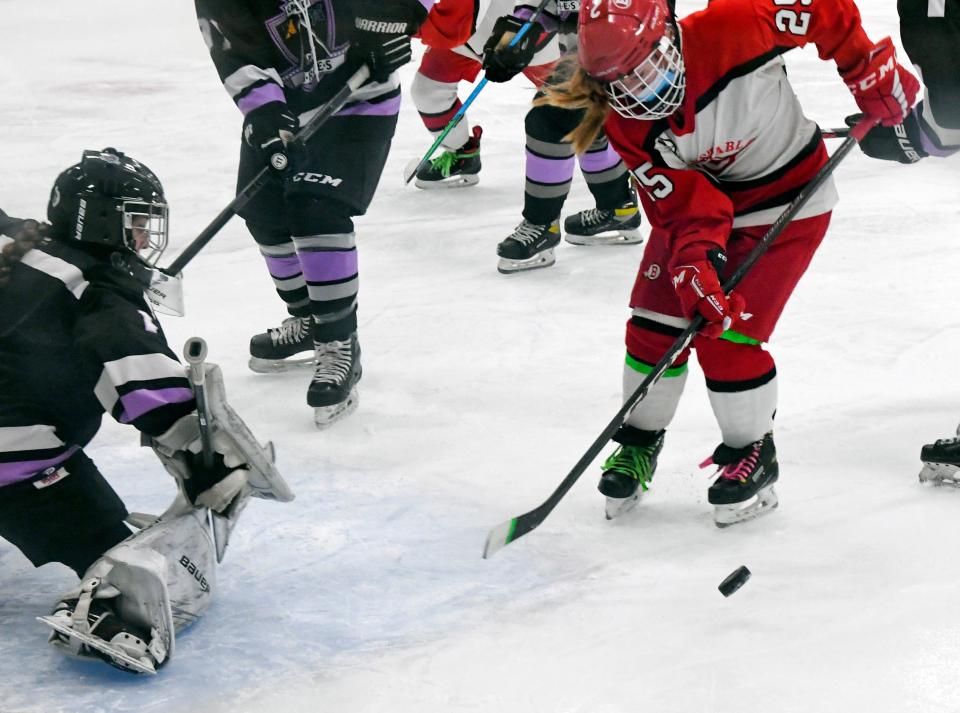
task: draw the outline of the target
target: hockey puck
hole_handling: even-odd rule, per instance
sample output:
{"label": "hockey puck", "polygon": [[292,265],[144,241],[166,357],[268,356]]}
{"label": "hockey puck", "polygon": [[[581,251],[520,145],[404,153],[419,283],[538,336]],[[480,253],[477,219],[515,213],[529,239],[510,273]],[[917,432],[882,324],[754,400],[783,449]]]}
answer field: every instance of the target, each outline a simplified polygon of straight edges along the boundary
{"label": "hockey puck", "polygon": [[734,593],[750,578],[751,574],[750,570],[745,566],[740,566],[722,581],[718,588],[724,597],[728,597]]}

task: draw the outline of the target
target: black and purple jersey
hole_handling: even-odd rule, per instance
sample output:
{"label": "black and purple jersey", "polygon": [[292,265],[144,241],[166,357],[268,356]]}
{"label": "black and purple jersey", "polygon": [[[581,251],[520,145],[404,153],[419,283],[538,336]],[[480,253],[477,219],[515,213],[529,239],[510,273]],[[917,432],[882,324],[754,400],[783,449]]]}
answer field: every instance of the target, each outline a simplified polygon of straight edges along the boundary
{"label": "black and purple jersey", "polygon": [[[108,254],[94,254],[87,249],[53,240],[30,251],[13,267],[8,284],[0,290],[0,487],[31,478],[65,461],[94,438],[105,412],[147,434],[161,435],[177,420],[195,410],[195,400],[187,378],[143,296],[142,286],[129,274],[111,265]],[[0,236],[0,250],[12,239]]]}
{"label": "black and purple jersey", "polygon": [[[264,104],[274,101],[284,101],[300,115],[317,108],[341,89],[358,66],[351,66],[347,54],[355,22],[355,2],[348,0],[194,0],[201,31],[224,86],[244,115]],[[398,113],[400,102],[399,81],[395,74],[385,83],[367,83],[355,95],[354,100],[340,111],[340,115],[390,115]],[[436,0],[383,0],[384,5],[395,5],[401,14],[408,8],[413,30]],[[308,21],[300,14],[300,6],[309,6]]]}

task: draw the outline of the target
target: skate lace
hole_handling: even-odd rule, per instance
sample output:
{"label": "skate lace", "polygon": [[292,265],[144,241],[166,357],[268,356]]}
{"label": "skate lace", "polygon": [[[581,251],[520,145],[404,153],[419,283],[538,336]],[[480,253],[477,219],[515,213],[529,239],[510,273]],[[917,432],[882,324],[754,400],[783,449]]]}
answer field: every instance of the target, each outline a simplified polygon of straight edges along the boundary
{"label": "skate lace", "polygon": [[656,445],[642,447],[621,445],[604,463],[602,467],[603,471],[613,470],[624,473],[638,481],[643,491],[648,490],[648,485],[652,479],[653,467],[651,458],[657,449]]}
{"label": "skate lace", "polygon": [[313,381],[337,384],[345,381],[352,366],[352,344],[350,340],[344,341],[319,342],[315,344],[316,352],[316,366]]}
{"label": "skate lace", "polygon": [[718,470],[719,478],[729,480],[734,480],[742,483],[747,481],[759,461],[763,439],[753,443],[749,453],[744,457],[732,463],[717,463],[712,456],[707,459],[700,464],[701,469],[712,465],[718,465]]}
{"label": "skate lace", "polygon": [[310,330],[310,317],[289,317],[282,322],[280,327],[268,329],[273,345],[282,345],[298,343],[307,337]]}
{"label": "skate lace", "polygon": [[584,226],[591,227],[607,222],[612,216],[612,211],[606,210],[602,210],[594,208],[590,208],[581,212],[581,218]]}
{"label": "skate lace", "polygon": [[544,227],[539,225],[533,224],[524,219],[517,227],[514,232],[508,237],[524,245],[529,245],[536,241],[540,235]]}
{"label": "skate lace", "polygon": [[435,159],[431,159],[431,166],[435,171],[439,171],[442,176],[446,178],[450,176],[453,166],[459,157],[457,152],[445,151]]}

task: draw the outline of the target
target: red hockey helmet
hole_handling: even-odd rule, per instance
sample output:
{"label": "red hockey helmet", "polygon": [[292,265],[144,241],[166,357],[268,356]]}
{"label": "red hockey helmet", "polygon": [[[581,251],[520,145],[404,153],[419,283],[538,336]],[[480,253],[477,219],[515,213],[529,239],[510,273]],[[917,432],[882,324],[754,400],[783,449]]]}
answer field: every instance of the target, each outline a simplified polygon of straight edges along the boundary
{"label": "red hockey helmet", "polygon": [[581,5],[578,31],[580,64],[587,74],[605,83],[612,108],[624,117],[645,120],[659,119],[671,115],[682,104],[685,87],[685,74],[677,29],[666,0],[588,0]]}

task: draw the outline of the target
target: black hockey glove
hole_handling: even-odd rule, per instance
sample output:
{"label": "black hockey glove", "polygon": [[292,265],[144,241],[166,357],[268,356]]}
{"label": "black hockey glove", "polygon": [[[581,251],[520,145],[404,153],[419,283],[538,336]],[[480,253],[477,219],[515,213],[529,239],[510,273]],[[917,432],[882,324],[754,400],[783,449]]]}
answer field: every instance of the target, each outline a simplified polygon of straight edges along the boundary
{"label": "black hockey glove", "polygon": [[256,108],[246,115],[243,130],[244,141],[259,155],[263,163],[281,173],[289,166],[295,133],[300,129],[298,118],[287,106],[284,102],[273,101]]}
{"label": "black hockey glove", "polygon": [[[929,155],[922,147],[922,130],[916,117],[918,109],[916,107],[906,117],[903,123],[888,127],[877,125],[858,143],[862,151],[870,157],[908,164],[914,163]],[[847,125],[853,128],[862,118],[863,114],[854,114],[845,118]]]}
{"label": "black hockey glove", "polygon": [[419,2],[389,2],[385,0],[361,0],[355,3],[355,20],[348,53],[348,62],[356,67],[366,64],[370,68],[371,81],[382,83],[387,81],[392,73],[412,59],[410,38],[426,17],[426,11]]}
{"label": "black hockey glove", "polygon": [[517,17],[510,15],[498,18],[491,34],[483,48],[483,67],[486,77],[489,81],[498,83],[507,82],[528,66],[537,50],[539,41],[545,29],[536,21],[516,44],[511,47],[508,46],[525,22]]}

